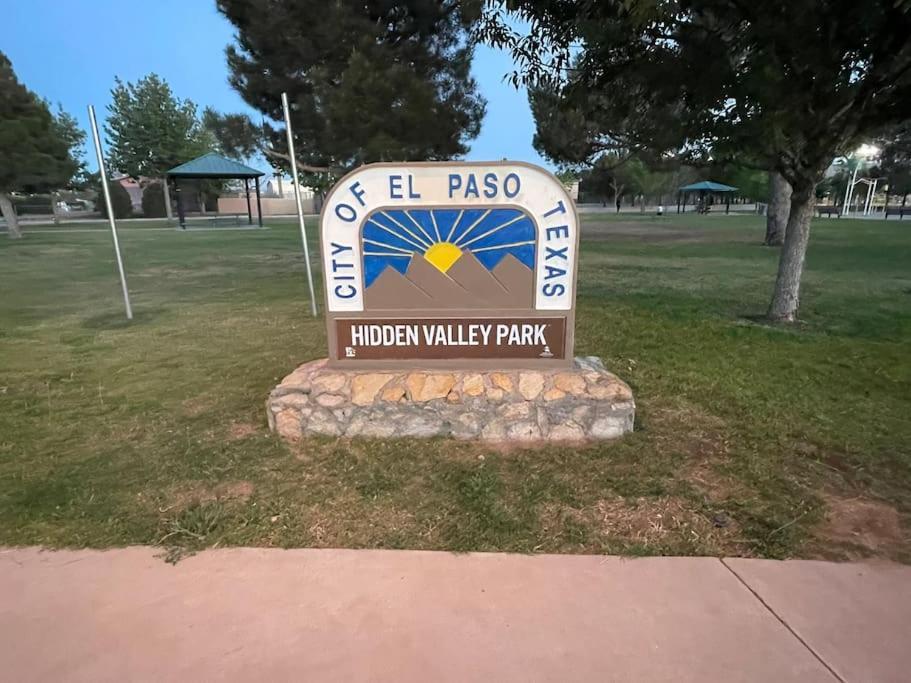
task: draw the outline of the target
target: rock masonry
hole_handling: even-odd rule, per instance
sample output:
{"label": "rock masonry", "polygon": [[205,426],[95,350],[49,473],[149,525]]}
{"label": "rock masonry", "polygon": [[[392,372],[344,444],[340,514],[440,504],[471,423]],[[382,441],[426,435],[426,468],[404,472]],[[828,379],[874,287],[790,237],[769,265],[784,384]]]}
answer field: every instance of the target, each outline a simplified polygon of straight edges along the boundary
{"label": "rock masonry", "polygon": [[266,405],[270,429],[291,440],[310,435],[357,437],[447,437],[514,442],[599,440],[617,438],[633,429],[635,406],[630,386],[605,369],[599,357],[577,357],[572,368],[551,371],[521,370],[491,372],[467,371],[382,371],[350,370],[327,367],[325,359],[304,363],[272,390]]}

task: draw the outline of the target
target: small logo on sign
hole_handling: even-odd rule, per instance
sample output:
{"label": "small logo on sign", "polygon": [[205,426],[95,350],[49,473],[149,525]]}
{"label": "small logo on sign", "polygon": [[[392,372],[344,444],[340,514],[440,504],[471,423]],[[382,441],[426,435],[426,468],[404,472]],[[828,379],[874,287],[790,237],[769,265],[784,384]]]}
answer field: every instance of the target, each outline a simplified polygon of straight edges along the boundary
{"label": "small logo on sign", "polygon": [[545,358],[552,358],[553,354],[550,349],[549,345],[545,345],[544,349],[540,355],[540,357]]}
{"label": "small logo on sign", "polygon": [[351,358],[357,357],[356,356],[356,351],[353,347],[349,346],[345,346],[345,353],[346,357]]}

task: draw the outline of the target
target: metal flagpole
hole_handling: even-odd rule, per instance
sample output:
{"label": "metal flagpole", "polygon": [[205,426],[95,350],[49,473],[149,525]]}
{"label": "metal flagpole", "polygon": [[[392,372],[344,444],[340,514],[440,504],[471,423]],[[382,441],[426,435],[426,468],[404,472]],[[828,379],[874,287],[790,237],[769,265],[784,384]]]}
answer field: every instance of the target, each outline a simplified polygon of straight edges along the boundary
{"label": "metal flagpole", "polygon": [[287,137],[288,151],[290,159],[299,224],[305,259],[311,305],[311,312],[314,317],[318,315],[316,299],[315,298],[305,223],[294,147],[287,93],[282,92],[282,101]]}
{"label": "metal flagpole", "polygon": [[127,283],[121,254],[106,172],[105,165],[95,114],[94,107],[89,105],[88,110],[101,181],[109,223],[111,230],[126,312],[126,316],[130,321],[133,317]]}

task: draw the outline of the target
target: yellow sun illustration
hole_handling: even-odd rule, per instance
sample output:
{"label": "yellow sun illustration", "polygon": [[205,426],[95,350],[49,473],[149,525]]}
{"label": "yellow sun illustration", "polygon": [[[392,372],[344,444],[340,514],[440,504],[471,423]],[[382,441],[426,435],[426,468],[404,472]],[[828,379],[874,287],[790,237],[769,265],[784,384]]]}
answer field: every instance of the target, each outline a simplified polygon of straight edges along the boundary
{"label": "yellow sun illustration", "polygon": [[453,264],[458,260],[463,251],[452,242],[436,242],[429,247],[424,254],[424,258],[442,272],[446,273]]}

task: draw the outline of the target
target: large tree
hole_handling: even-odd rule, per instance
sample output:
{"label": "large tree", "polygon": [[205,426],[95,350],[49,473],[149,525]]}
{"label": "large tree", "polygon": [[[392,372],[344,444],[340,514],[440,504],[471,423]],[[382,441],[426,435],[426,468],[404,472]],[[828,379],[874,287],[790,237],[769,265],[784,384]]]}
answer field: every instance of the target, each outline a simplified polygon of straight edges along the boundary
{"label": "large tree", "polygon": [[206,152],[212,141],[197,116],[197,107],[191,100],[176,98],[167,82],[153,73],[134,83],[116,79],[105,125],[105,131],[108,141],[108,162],[111,167],[134,178],[146,177],[153,178],[159,177],[170,168]]}
{"label": "large tree", "polygon": [[[606,106],[631,112],[663,111],[677,103],[692,148],[708,145],[712,150],[745,150],[765,168],[778,173],[791,185],[792,195],[778,273],[768,315],[772,320],[793,321],[797,317],[801,279],[815,201],[815,188],[833,158],[889,126],[911,118],[911,18],[907,3],[877,3],[861,6],[846,0],[770,0],[761,4],[731,0],[690,0],[656,3],[648,0],[572,3],[561,0],[510,0],[507,4],[532,25],[529,35],[518,35],[496,14],[488,25],[487,39],[512,48],[525,78],[564,73],[570,65],[577,86],[614,95]],[[633,132],[652,130],[650,122],[633,117]],[[575,63],[569,58],[579,50]]]}
{"label": "large tree", "polygon": [[[210,151],[215,143],[214,138],[198,118],[196,106],[191,100],[176,98],[167,81],[152,73],[134,83],[116,79],[105,125],[105,131],[109,145],[107,162],[110,167],[134,178],[163,178],[166,170]],[[170,200],[166,199],[166,208],[169,219],[171,215]],[[162,185],[167,198],[167,183]]]}
{"label": "large tree", "polygon": [[[235,25],[237,44],[226,48],[231,83],[249,104],[273,121],[283,121],[280,93],[288,92],[298,158],[303,172],[321,175],[323,182],[356,165],[374,161],[447,159],[467,152],[467,142],[478,134],[486,105],[469,73],[473,50],[467,31],[480,12],[480,2],[410,0],[402,3],[379,0],[325,2],[318,0],[278,3],[267,0],[217,0],[218,9]],[[286,148],[283,127],[266,129],[271,145],[266,151],[279,159]]]}
{"label": "large tree", "polygon": [[36,192],[56,189],[70,182],[79,169],[78,150],[84,138],[72,118],[62,112],[55,118],[45,102],[19,82],[7,57],[0,52],[0,210],[6,222],[9,238],[21,238],[17,216],[9,193],[17,191]]}

